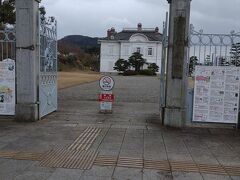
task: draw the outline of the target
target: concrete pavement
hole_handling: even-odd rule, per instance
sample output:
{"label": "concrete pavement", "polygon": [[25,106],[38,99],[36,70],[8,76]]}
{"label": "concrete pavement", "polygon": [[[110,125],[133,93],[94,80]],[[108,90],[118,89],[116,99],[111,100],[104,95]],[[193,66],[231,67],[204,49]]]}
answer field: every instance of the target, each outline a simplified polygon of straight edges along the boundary
{"label": "concrete pavement", "polygon": [[[0,180],[22,179],[23,180],[33,180],[38,179],[55,180],[76,180],[94,179],[101,180],[113,179],[116,180],[137,180],[174,179],[178,180],[185,179],[194,180],[192,179],[210,180],[217,179],[236,180],[240,179],[240,133],[233,129],[174,129],[162,127],[159,121],[159,79],[156,77],[127,77],[115,76],[116,86],[114,92],[116,96],[116,100],[113,114],[104,115],[98,113],[99,109],[98,96],[99,90],[97,82],[78,86],[59,91],[59,111],[48,116],[41,121],[34,123],[15,123],[9,118],[1,118],[0,123]],[[42,158],[47,158],[47,152],[51,150],[66,149],[74,143],[77,138],[82,136],[86,137],[87,144],[84,139],[78,141],[78,145],[89,145],[88,151],[94,151],[98,153],[97,157],[93,161],[93,166],[89,169],[73,169],[57,167],[52,167],[40,166]],[[100,133],[91,134],[85,131],[90,127],[100,131]],[[64,152],[65,156],[69,152]],[[63,163],[68,164],[63,159]]]}

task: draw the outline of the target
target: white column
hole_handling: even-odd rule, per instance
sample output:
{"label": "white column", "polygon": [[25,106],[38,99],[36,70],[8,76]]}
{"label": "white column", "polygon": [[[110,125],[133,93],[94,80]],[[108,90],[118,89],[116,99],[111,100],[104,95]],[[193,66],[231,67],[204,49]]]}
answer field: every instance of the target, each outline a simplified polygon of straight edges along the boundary
{"label": "white column", "polygon": [[39,119],[38,93],[38,89],[39,81],[38,83],[39,71],[39,5],[40,1],[34,0],[16,0],[16,48],[17,46],[16,55],[16,62],[17,80],[16,78],[17,86],[17,94],[16,115],[15,117],[17,121],[35,121]]}
{"label": "white column", "polygon": [[170,12],[169,29],[168,52],[167,74],[166,89],[166,106],[164,109],[164,125],[174,127],[183,127],[185,124],[187,116],[187,108],[186,104],[187,88],[188,80],[187,75],[188,63],[188,38],[189,30],[190,8],[191,0],[167,0],[170,4]]}

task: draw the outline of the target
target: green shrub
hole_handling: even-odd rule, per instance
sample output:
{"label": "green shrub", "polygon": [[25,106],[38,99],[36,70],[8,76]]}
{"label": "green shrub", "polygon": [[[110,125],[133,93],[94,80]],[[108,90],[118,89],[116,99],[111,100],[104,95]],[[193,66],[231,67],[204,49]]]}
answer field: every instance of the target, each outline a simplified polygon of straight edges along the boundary
{"label": "green shrub", "polygon": [[132,70],[128,70],[124,72],[123,75],[126,76],[131,76],[139,74],[135,71],[133,70]]}
{"label": "green shrub", "polygon": [[123,59],[118,59],[115,64],[114,69],[115,70],[116,70],[120,73],[124,72],[125,71],[129,68],[129,62]]}
{"label": "green shrub", "polygon": [[158,67],[156,63],[149,63],[148,68],[148,70],[150,70],[154,72],[154,73],[159,72],[159,65]]}
{"label": "green shrub", "polygon": [[154,76],[157,74],[152,70],[148,69],[143,69],[145,70],[140,70],[139,74],[141,75]]}

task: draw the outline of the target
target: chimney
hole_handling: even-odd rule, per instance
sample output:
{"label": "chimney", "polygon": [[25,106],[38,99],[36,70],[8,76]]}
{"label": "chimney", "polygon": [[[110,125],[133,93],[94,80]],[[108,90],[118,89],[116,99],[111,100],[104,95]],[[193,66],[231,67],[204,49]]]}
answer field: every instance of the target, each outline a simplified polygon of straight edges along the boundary
{"label": "chimney", "polygon": [[142,31],[142,24],[140,23],[139,22],[137,26],[138,30],[138,31]]}
{"label": "chimney", "polygon": [[155,29],[156,34],[157,33],[159,33],[159,28],[157,26]]}
{"label": "chimney", "polygon": [[112,26],[111,30],[112,36],[115,32],[115,28],[113,27]]}
{"label": "chimney", "polygon": [[107,37],[110,38],[111,34],[111,30],[109,28],[107,32]]}
{"label": "chimney", "polygon": [[112,28],[108,30],[108,38],[110,39],[114,39],[114,37],[116,33],[115,28],[113,26]]}

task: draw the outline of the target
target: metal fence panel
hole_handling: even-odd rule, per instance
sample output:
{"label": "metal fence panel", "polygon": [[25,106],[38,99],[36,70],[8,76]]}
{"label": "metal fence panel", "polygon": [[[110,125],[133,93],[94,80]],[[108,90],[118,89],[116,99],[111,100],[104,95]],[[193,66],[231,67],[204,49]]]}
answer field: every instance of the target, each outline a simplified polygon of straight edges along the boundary
{"label": "metal fence panel", "polygon": [[16,58],[16,46],[15,29],[14,28],[10,29],[0,30],[0,61],[1,61],[5,59],[11,59],[15,60]]}

